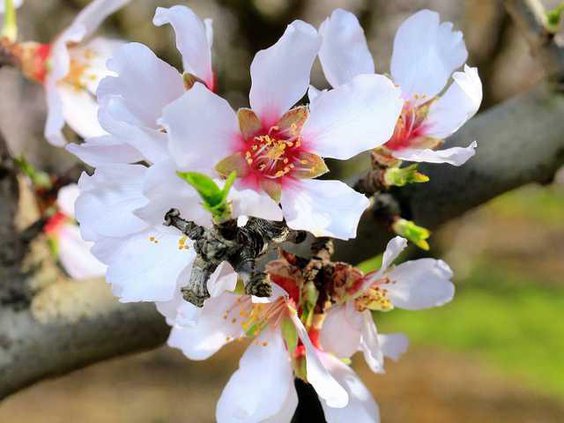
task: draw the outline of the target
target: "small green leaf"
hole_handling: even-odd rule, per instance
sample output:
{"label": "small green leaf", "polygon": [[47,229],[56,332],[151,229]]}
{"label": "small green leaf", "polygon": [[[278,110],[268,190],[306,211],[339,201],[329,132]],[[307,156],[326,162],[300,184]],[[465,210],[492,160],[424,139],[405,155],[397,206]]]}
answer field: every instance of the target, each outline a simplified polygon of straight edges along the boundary
{"label": "small green leaf", "polygon": [[20,170],[24,174],[30,179],[32,183],[35,188],[48,189],[52,189],[52,182],[50,176],[45,172],[41,171],[37,169],[30,163],[27,160],[23,155],[19,157],[14,159],[14,163]]}
{"label": "small green leaf", "polygon": [[418,165],[414,164],[409,166],[401,168],[397,167],[392,167],[387,169],[384,178],[387,186],[396,186],[401,187],[413,183],[421,183],[429,181],[429,177],[417,171]]}
{"label": "small green leaf", "polygon": [[4,0],[4,20],[2,29],[0,37],[4,37],[13,42],[16,40],[18,31],[16,11],[13,0]]}
{"label": "small green leaf", "polygon": [[564,3],[561,4],[546,13],[548,30],[551,32],[556,33],[558,29],[562,15],[564,12]]}
{"label": "small green leaf", "polygon": [[429,230],[423,227],[417,226],[414,222],[404,219],[398,219],[393,225],[394,232],[403,237],[407,239],[420,248],[427,251],[430,247],[427,241],[431,234]]}
{"label": "small green leaf", "polygon": [[207,175],[195,172],[177,172],[178,176],[184,180],[195,189],[204,201],[205,205],[212,209],[217,206],[222,202],[223,196],[222,190],[217,185],[214,180]]}

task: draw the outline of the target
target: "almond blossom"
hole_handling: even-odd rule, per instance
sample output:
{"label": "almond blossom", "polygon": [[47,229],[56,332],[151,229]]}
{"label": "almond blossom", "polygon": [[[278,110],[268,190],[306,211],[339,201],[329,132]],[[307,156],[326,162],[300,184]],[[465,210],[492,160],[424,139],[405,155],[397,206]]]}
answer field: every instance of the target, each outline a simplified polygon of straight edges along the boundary
{"label": "almond blossom", "polygon": [[145,45],[138,43],[129,43],[115,51],[106,65],[112,74],[101,81],[97,94],[97,99],[100,106],[99,123],[108,134],[89,138],[81,145],[71,144],[66,148],[83,161],[93,166],[116,163],[133,163],[144,161],[152,164],[168,158],[166,147],[166,136],[158,122],[162,114],[163,108],[181,96],[188,87],[199,81],[205,84],[209,89],[214,89],[215,79],[211,62],[213,38],[212,20],[202,20],[187,6],[175,6],[170,8],[157,8],[153,22],[159,26],[170,23],[176,32],[176,45],[182,57],[184,73],[180,73],[173,67],[160,59]]}
{"label": "almond blossom", "polygon": [[103,276],[106,270],[105,266],[101,263],[92,255],[90,251],[92,244],[83,240],[80,234],[80,231],[74,217],[74,204],[79,194],[79,190],[77,184],[70,184],[60,189],[58,193],[56,203],[58,210],[55,214],[48,219],[45,225],[44,230],[64,270],[74,279],[85,279],[99,277]]}
{"label": "almond blossom", "polygon": [[235,280],[227,283],[223,282],[223,292],[207,301],[203,309],[198,309],[194,315],[194,306],[180,300],[177,310],[168,309],[164,314],[173,326],[168,342],[170,346],[180,349],[190,359],[203,360],[208,358],[229,342],[251,336],[253,340],[240,360],[239,369],[232,375],[218,402],[216,416],[218,422],[290,421],[297,407],[298,399],[294,384],[295,369],[300,368],[320,397],[327,421],[338,422],[347,417],[369,422],[378,420],[378,408],[367,389],[349,367],[333,356],[321,350],[315,337],[311,336],[298,315],[297,306],[301,298],[289,294],[279,286],[274,285],[274,295],[267,300],[236,294]]}
{"label": "almond blossom", "polygon": [[392,267],[392,263],[407,246],[407,241],[400,237],[395,237],[388,244],[384,253],[381,269],[363,276],[358,272],[347,273],[342,279],[343,283],[336,285],[331,295],[331,299],[334,303],[329,310],[320,333],[320,342],[324,349],[341,358],[348,358],[358,351],[362,351],[369,367],[375,372],[382,372],[384,354],[397,359],[406,349],[407,341],[403,335],[378,335],[371,311],[388,311],[395,307],[410,310],[416,310],[443,305],[451,300],[454,294],[454,286],[451,281],[452,271],[444,261],[426,258],[406,262]]}
{"label": "almond blossom", "polygon": [[[225,177],[235,171],[238,178],[234,188],[259,194],[261,207],[252,211],[252,216],[274,220],[284,218],[290,228],[306,230],[317,236],[329,236],[345,239],[354,237],[360,216],[369,204],[368,199],[341,182],[313,179],[328,171],[323,158],[347,159],[388,140],[391,135],[403,103],[399,92],[387,78],[377,75],[360,75],[348,83],[320,95],[307,106],[293,106],[306,94],[312,64],[318,52],[321,40],[316,30],[306,22],[296,21],[290,24],[278,42],[268,49],[258,52],[251,65],[250,109],[244,108],[235,113],[229,104],[202,84],[197,83],[177,100],[165,108],[160,122],[167,132],[169,153],[175,165],[175,171],[196,171],[215,177]],[[273,216],[279,202],[282,210],[278,217]]]}
{"label": "almond blossom", "polygon": [[46,93],[48,114],[45,130],[45,136],[50,143],[57,146],[64,146],[66,141],[62,133],[65,122],[82,137],[100,135],[104,133],[97,120],[97,105],[94,97],[99,81],[109,73],[105,66],[106,59],[124,42],[102,38],[92,38],[92,36],[105,18],[129,2],[131,0],[94,0],[80,12],[71,25],[60,34],[52,43],[46,44],[27,42],[16,45],[13,52],[19,57],[24,74],[29,78],[42,84]]}
{"label": "almond blossom", "polygon": [[[457,166],[461,165],[474,155],[477,143],[473,142],[467,147],[454,147],[437,151],[443,140],[455,132],[478,111],[482,98],[482,85],[476,69],[465,65],[462,71],[456,71],[466,62],[468,54],[460,31],[453,31],[451,22],[441,23],[438,13],[423,9],[410,17],[400,26],[395,36],[391,64],[391,75],[393,80],[401,89],[405,102],[394,132],[384,145],[384,151],[397,159],[416,162],[447,163]],[[337,8],[321,26],[320,31],[323,37],[323,43],[319,55],[326,78],[334,88],[348,82],[358,75],[375,73],[374,63],[368,48],[364,33],[357,19],[352,13]]]}

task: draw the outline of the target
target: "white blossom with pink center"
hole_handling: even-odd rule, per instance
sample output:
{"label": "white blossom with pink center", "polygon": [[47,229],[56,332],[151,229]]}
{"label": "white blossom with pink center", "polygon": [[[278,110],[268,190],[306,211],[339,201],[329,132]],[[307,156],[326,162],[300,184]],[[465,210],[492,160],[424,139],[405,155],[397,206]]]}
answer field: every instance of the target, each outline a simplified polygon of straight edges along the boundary
{"label": "white blossom with pink center", "polygon": [[82,137],[96,136],[104,133],[97,119],[98,106],[94,98],[99,81],[110,73],[105,64],[107,60],[124,41],[92,37],[105,18],[127,4],[131,0],[94,0],[79,13],[70,26],[57,36],[53,42],[48,44],[30,43],[23,43],[15,50],[25,75],[43,85],[45,89],[47,102],[47,119],[44,133],[47,140],[55,146],[64,146],[67,142],[62,132],[65,122]]}
{"label": "white blossom with pink center", "polygon": [[341,358],[348,358],[358,351],[362,351],[369,367],[375,372],[382,372],[384,355],[396,359],[407,349],[407,340],[402,334],[379,335],[371,313],[373,311],[387,311],[395,307],[410,310],[416,310],[441,306],[452,300],[454,293],[454,286],[451,281],[452,271],[444,261],[426,258],[406,262],[392,267],[392,263],[407,246],[407,241],[400,237],[395,237],[388,244],[384,253],[381,267],[378,271],[367,274],[364,278],[351,286],[345,286],[341,292],[334,296],[335,304],[329,309],[320,334],[320,341],[323,348]]}
{"label": "white blossom with pink center", "polygon": [[341,86],[320,95],[307,106],[294,106],[306,93],[309,84],[311,67],[320,47],[320,36],[312,26],[301,21],[294,21],[287,29],[278,42],[268,49],[258,52],[251,65],[250,109],[241,109],[236,113],[226,101],[211,91],[203,84],[197,83],[177,100],[165,108],[160,122],[166,131],[170,156],[175,165],[175,171],[196,171],[215,177],[225,177],[234,171],[238,176],[235,189],[246,193],[253,192],[260,206],[248,211],[249,215],[272,220],[286,219],[289,228],[306,230],[316,235],[347,239],[355,236],[358,220],[370,201],[340,181],[321,180],[313,179],[327,171],[323,158],[348,159],[388,140],[392,134],[403,104],[399,90],[385,77],[378,75],[362,75]]}
{"label": "white blossom with pink center", "polygon": [[[447,163],[457,166],[462,165],[475,154],[476,142],[472,142],[468,147],[453,147],[437,151],[443,140],[455,132],[478,111],[482,98],[482,85],[476,69],[465,65],[463,70],[457,71],[466,61],[468,55],[461,32],[453,31],[451,22],[441,23],[438,13],[425,10],[416,13],[403,22],[395,35],[391,65],[392,80],[401,88],[405,103],[393,135],[383,146],[397,159],[416,162]],[[375,73],[375,67],[362,28],[353,13],[338,9],[321,25],[320,32],[324,39],[319,55],[326,78],[334,88],[342,85],[358,75]],[[374,148],[381,144],[375,143]]]}

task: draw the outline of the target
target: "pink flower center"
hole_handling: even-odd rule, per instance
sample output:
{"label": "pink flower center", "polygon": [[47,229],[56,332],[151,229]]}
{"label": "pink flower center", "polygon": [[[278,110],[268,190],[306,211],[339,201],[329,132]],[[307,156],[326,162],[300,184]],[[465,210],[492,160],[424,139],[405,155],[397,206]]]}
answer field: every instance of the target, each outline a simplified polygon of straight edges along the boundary
{"label": "pink flower center", "polygon": [[279,179],[291,174],[295,171],[308,164],[307,160],[299,158],[302,151],[300,136],[291,129],[284,131],[280,131],[278,127],[274,126],[265,134],[257,135],[245,142],[244,158],[251,171],[255,176],[259,176],[270,179]]}
{"label": "pink flower center", "polygon": [[391,150],[399,150],[410,147],[414,140],[424,135],[424,121],[427,114],[428,107],[426,105],[416,106],[408,102],[406,102],[396,125],[393,135],[384,146]]}

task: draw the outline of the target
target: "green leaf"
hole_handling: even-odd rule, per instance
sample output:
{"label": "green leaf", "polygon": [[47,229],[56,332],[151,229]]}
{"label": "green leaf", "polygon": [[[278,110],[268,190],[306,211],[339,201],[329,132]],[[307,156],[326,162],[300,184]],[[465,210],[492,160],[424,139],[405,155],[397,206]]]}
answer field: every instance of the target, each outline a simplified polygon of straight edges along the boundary
{"label": "green leaf", "polygon": [[14,159],[14,163],[20,170],[24,174],[29,177],[32,183],[35,188],[50,189],[52,188],[52,182],[50,176],[45,172],[41,171],[37,169],[30,163],[27,160],[23,155]]}
{"label": "green leaf", "polygon": [[418,167],[417,163],[409,166],[401,168],[397,167],[387,168],[384,178],[387,186],[396,186],[401,187],[413,183],[423,183],[429,181],[429,177],[417,171]]}
{"label": "green leaf", "polygon": [[227,198],[237,176],[236,172],[231,172],[224,184],[223,189],[219,188],[215,181],[207,175],[196,172],[177,172],[178,176],[184,180],[196,190],[202,199],[204,208],[211,213],[213,218],[216,223],[221,223],[231,218],[231,209],[229,204]]}
{"label": "green leaf", "polygon": [[13,0],[4,0],[4,20],[2,30],[0,37],[4,37],[13,42],[16,40],[18,31],[17,24],[16,9],[15,9]]}
{"label": "green leaf", "polygon": [[184,180],[195,189],[204,201],[205,205],[211,208],[217,207],[223,201],[223,192],[217,185],[214,180],[207,175],[195,172],[177,172],[178,176]]}
{"label": "green leaf", "polygon": [[427,251],[430,247],[427,241],[431,234],[429,230],[423,227],[417,226],[414,222],[404,219],[399,219],[392,225],[393,229],[398,235],[402,236],[407,239],[420,248]]}
{"label": "green leaf", "polygon": [[551,32],[556,33],[558,29],[562,15],[564,12],[564,2],[559,5],[546,13],[548,30]]}

